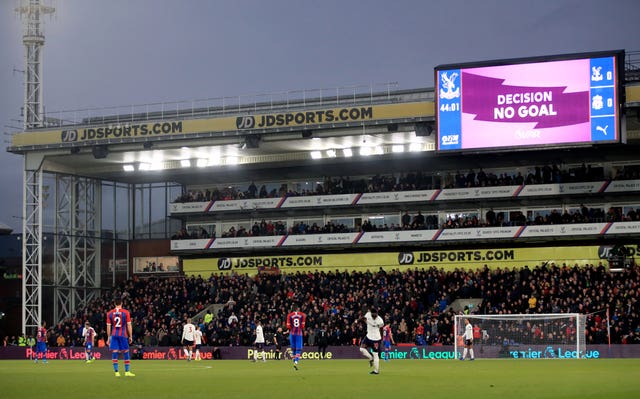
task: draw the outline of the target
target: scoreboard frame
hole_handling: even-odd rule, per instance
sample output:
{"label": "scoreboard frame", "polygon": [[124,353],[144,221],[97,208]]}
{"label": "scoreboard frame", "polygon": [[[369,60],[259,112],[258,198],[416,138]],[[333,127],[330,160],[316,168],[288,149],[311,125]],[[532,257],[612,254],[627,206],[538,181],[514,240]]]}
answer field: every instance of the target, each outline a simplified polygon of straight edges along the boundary
{"label": "scoreboard frame", "polygon": [[[439,65],[434,68],[434,80],[436,135],[436,152],[440,154],[457,153],[481,153],[503,151],[566,148],[625,143],[627,139],[623,121],[625,100],[624,79],[624,50],[605,51],[541,56]],[[594,96],[599,96],[592,75],[587,87],[579,90],[567,90],[569,84],[564,84],[561,73],[558,84],[541,84],[537,87],[537,76],[513,74],[514,70],[533,70],[588,62],[592,65],[599,60],[607,61],[612,58],[614,75],[610,80],[613,84],[603,89],[613,93],[614,100],[609,102],[609,109],[615,114],[606,116],[607,126],[613,118],[615,137],[607,137],[611,132],[611,125],[608,132],[593,122],[598,117],[596,108],[591,106]],[[587,107],[582,101],[588,96],[588,121],[584,121],[585,109],[575,112],[565,112],[559,117],[552,100],[564,104],[563,110],[578,104],[583,108]],[[536,115],[527,114],[527,107],[521,111],[514,103],[530,104]],[[512,85],[519,79],[535,84]],[[539,77],[546,82],[554,80],[549,74]],[[496,94],[506,92],[514,89],[516,94]],[[466,93],[462,73],[468,83]],[[511,128],[512,137],[504,136]],[[473,70],[482,71],[479,75],[472,74]],[[569,69],[564,76],[572,78]],[[578,79],[583,86],[588,83]],[[577,95],[582,100],[576,102]],[[568,120],[562,125],[562,119]],[[523,126],[535,126],[530,129]]]}

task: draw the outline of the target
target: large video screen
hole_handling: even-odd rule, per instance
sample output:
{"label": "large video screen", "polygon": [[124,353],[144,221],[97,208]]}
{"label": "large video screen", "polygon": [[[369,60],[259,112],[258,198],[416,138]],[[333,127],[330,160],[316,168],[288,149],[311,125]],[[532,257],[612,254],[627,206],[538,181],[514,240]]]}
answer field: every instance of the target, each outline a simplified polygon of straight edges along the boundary
{"label": "large video screen", "polygon": [[571,55],[542,59],[505,60],[478,64],[446,65],[435,67],[436,91],[436,116],[439,151],[487,150],[497,148],[556,146],[575,144],[620,142],[620,114],[619,69],[624,55],[619,51],[605,54],[589,55]]}

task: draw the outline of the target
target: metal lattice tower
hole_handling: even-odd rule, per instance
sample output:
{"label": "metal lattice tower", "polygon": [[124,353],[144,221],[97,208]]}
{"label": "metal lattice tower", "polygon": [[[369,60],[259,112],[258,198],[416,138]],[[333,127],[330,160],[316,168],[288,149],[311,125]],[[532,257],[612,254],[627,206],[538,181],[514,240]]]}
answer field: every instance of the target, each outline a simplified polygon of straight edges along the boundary
{"label": "metal lattice tower", "polygon": [[23,275],[22,298],[23,305],[22,316],[22,334],[32,330],[40,325],[42,313],[42,208],[41,204],[42,184],[42,172],[28,169],[28,161],[25,156],[25,162],[23,194],[23,234],[22,238],[23,252]]}
{"label": "metal lattice tower", "polygon": [[92,300],[98,297],[100,293],[100,219],[101,199],[100,182],[96,180],[78,176],[56,175],[56,210],[54,248],[55,253],[54,272],[54,320],[60,320],[73,315],[80,308],[84,307]]}
{"label": "metal lattice tower", "polygon": [[[25,155],[23,203],[23,302],[23,312],[22,332],[26,333],[39,325],[42,319],[42,187],[42,177],[41,160],[30,159]],[[56,9],[41,4],[39,0],[22,0],[16,11],[23,19],[23,43],[25,47],[25,85],[23,114],[25,130],[43,126],[43,112],[41,82],[41,51],[44,44],[44,37],[41,27],[41,16],[52,14]]]}
{"label": "metal lattice tower", "polygon": [[42,68],[41,51],[45,41],[41,26],[42,24],[41,17],[45,15],[50,15],[54,13],[55,8],[41,4],[39,0],[22,0],[20,6],[15,9],[23,19],[23,43],[25,47],[25,75],[24,116],[24,129],[36,128],[43,126],[43,115],[42,92],[41,88],[42,78],[41,72]]}

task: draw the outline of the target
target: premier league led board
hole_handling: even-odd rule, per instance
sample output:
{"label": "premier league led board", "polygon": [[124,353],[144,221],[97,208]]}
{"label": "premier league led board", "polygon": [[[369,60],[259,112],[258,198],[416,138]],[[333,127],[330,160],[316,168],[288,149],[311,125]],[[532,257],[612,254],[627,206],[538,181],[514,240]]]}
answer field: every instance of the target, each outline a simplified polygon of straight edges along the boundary
{"label": "premier league led board", "polygon": [[436,117],[438,138],[437,150],[442,152],[453,151],[503,149],[609,143],[620,142],[621,86],[623,70],[624,51],[613,51],[605,53],[578,54],[538,58],[493,61],[470,64],[442,65],[435,68]]}

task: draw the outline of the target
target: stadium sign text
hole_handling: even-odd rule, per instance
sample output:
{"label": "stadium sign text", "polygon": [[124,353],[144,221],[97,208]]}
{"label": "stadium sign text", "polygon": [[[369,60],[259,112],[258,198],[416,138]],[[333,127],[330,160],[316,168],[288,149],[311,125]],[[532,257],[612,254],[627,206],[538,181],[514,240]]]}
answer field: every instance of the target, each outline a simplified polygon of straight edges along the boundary
{"label": "stadium sign text", "polygon": [[431,350],[425,347],[413,347],[409,350],[395,349],[388,352],[390,353],[383,352],[380,357],[385,360],[390,359],[394,360],[401,359],[428,360],[453,359],[457,358],[455,351],[451,351]]}
{"label": "stadium sign text", "polygon": [[502,250],[468,250],[438,251],[420,252],[416,254],[409,252],[403,252],[398,255],[398,263],[402,265],[409,265],[414,263],[458,262],[481,261],[508,260],[515,260],[515,252],[511,249],[506,249]]}
{"label": "stadium sign text", "polygon": [[509,351],[509,355],[515,359],[575,359],[579,358],[586,359],[596,359],[600,358],[600,352],[597,350],[592,350],[582,351],[578,354],[577,350],[568,350],[561,348],[553,348],[552,346],[548,346],[544,351],[537,350],[529,348],[527,350]]}
{"label": "stadium sign text", "polygon": [[[49,360],[57,359],[62,360],[82,360],[86,359],[86,352],[83,350],[74,350],[74,348],[68,348],[64,347],[60,348],[56,351],[48,350],[45,357]],[[30,359],[35,359],[37,355],[35,350],[31,348],[26,348],[25,354],[25,358]],[[93,354],[94,354],[95,359],[99,360],[102,358],[102,354],[98,351],[94,350]]]}
{"label": "stadium sign text", "polygon": [[295,112],[250,116],[241,116],[236,118],[236,126],[238,130],[249,129],[269,128],[280,126],[293,126],[339,122],[370,120],[373,119],[373,107],[358,107],[335,109]]}
{"label": "stadium sign text", "polygon": [[220,258],[217,263],[219,270],[229,270],[232,268],[253,268],[270,267],[268,268],[315,266],[322,266],[323,262],[322,256],[281,256],[277,257],[251,258]]}
{"label": "stadium sign text", "polygon": [[61,142],[70,142],[87,141],[100,139],[121,138],[128,138],[141,136],[162,135],[182,133],[183,129],[183,122],[180,121],[176,122],[167,122],[148,124],[130,124],[94,128],[90,128],[74,130],[63,130],[61,133]]}
{"label": "stadium sign text", "polygon": [[[325,359],[331,359],[334,357],[332,352],[328,351],[323,354],[321,352],[313,351],[303,351],[300,355],[302,359],[312,359],[316,360]],[[267,360],[279,360],[276,352],[272,349],[264,352]],[[247,355],[246,359],[253,360],[254,349],[247,349]],[[261,351],[258,351],[258,355],[261,355]]]}
{"label": "stadium sign text", "polygon": [[[535,347],[514,351],[509,350],[505,351],[503,346],[485,346],[482,355],[476,352],[478,358],[527,359],[547,358],[564,359],[573,359],[578,357],[574,349],[564,346],[549,346]],[[458,358],[452,346],[398,346],[389,351],[388,358],[403,360],[411,359],[418,360],[452,360]],[[640,358],[640,345],[588,345],[584,353],[580,353],[580,358],[590,359],[607,358]],[[315,348],[307,347],[303,349],[302,358],[310,360],[331,359],[362,359],[361,354],[356,347],[348,346],[329,346],[323,358]],[[184,353],[180,347],[145,347],[141,349],[132,349],[132,356],[137,359],[160,360],[185,360]],[[47,354],[47,360],[76,360],[83,361],[85,355],[81,348],[59,347],[50,347]],[[219,347],[221,359],[230,360],[244,360],[253,358],[253,347]],[[8,346],[0,348],[0,359],[32,359],[36,352],[28,347]],[[108,347],[94,348],[95,359],[104,359],[110,362],[111,354]],[[212,347],[206,346],[201,349],[201,355],[204,360],[214,359]],[[275,359],[276,354],[271,346],[266,353],[267,359]],[[383,352],[382,356],[383,360],[387,355]],[[283,347],[283,353],[287,350]]]}

